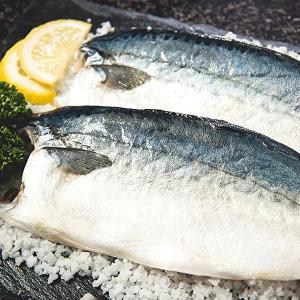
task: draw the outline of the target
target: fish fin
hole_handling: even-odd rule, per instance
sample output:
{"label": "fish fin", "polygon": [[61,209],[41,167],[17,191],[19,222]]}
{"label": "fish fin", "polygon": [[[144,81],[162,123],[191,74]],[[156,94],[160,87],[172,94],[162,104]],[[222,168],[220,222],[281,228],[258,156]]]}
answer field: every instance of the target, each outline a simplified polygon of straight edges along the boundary
{"label": "fish fin", "polygon": [[130,90],[139,86],[143,84],[152,77],[145,72],[135,68],[126,66],[118,65],[90,65],[96,70],[101,71],[105,73],[106,77],[105,81],[103,83],[110,88],[115,89],[126,90]]}
{"label": "fish fin", "polygon": [[71,148],[72,149],[60,148],[52,148],[48,147],[47,150],[50,155],[58,162],[58,166],[64,170],[65,172],[74,174],[79,175],[84,175],[88,174],[94,170],[108,167],[112,166],[112,161],[106,156],[92,151],[79,149],[75,149]]}

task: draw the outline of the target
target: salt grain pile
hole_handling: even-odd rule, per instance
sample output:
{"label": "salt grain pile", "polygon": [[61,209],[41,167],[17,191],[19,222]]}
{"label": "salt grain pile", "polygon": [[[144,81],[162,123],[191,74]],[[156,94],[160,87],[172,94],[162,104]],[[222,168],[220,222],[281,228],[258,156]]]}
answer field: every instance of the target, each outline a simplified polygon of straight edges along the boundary
{"label": "salt grain pile", "polygon": [[93,287],[99,287],[113,299],[190,299],[276,299],[280,297],[284,299],[299,299],[300,293],[300,282],[244,281],[223,280],[187,275],[147,268],[121,259],[115,259],[102,255],[82,251],[55,244],[24,231],[12,227],[0,220],[0,245],[3,259],[13,258],[18,266],[24,262],[28,267],[33,268],[38,275],[47,275],[49,284],[59,278],[68,281],[77,273],[81,276],[93,276]]}
{"label": "salt grain pile", "polygon": [[[300,281],[281,282],[277,281],[235,281],[187,275],[148,268],[122,259],[116,259],[102,255],[83,251],[52,243],[16,228],[10,226],[0,219],[0,251],[3,259],[13,258],[17,265],[25,264],[39,275],[47,275],[49,285],[55,280],[71,280],[76,273],[80,276],[91,276],[93,280],[92,287],[99,288],[112,299],[231,299],[290,299],[295,300],[300,298]],[[101,28],[97,30],[97,34],[105,34],[113,29],[107,21]],[[280,48],[275,51],[286,53],[298,59],[299,55],[295,53],[288,53],[286,48]],[[87,293],[81,299],[95,299],[93,295]],[[230,33],[224,37],[231,39],[238,39],[234,34]],[[250,41],[254,44],[260,45],[259,41]],[[45,107],[44,111],[52,108]]]}

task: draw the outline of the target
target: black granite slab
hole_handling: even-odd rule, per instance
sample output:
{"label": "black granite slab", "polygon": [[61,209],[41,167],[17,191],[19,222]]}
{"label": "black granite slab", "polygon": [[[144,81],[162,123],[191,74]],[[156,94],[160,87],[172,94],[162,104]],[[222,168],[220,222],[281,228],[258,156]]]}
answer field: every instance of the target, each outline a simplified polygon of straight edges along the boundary
{"label": "black granite slab", "polygon": [[[138,12],[151,14],[166,18],[173,18],[185,22],[191,22],[195,24],[207,24],[243,35],[253,36],[259,39],[274,40],[285,42],[300,46],[300,1],[296,0],[192,0],[92,0],[93,2],[101,4]],[[0,37],[3,36],[3,32],[7,32],[30,5],[33,0],[0,0]],[[42,6],[44,1],[40,0]]]}
{"label": "black granite slab", "polygon": [[47,284],[47,276],[38,276],[35,272],[24,265],[19,267],[15,265],[14,261],[10,260],[2,260],[0,266],[0,300],[21,300],[25,299],[48,300],[73,300],[77,300],[87,293],[90,293],[100,300],[108,299],[108,297],[104,297],[100,289],[96,289],[92,287],[92,279],[88,277],[81,277],[77,276],[68,282],[61,280],[56,281],[50,285]]}

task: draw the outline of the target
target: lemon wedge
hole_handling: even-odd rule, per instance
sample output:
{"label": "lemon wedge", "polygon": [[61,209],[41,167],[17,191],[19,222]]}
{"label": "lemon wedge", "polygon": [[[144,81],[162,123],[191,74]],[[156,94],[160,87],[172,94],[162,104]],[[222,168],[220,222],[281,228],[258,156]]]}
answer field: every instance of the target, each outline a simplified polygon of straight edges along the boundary
{"label": "lemon wedge", "polygon": [[20,66],[20,63],[18,55],[20,47],[22,47],[22,41],[20,41],[7,51],[4,57],[1,62],[0,69],[0,79],[16,86],[19,91],[24,94],[25,98],[32,104],[42,104],[51,103],[56,94],[54,88],[39,83],[29,78],[23,71]]}
{"label": "lemon wedge", "polygon": [[62,78],[71,59],[74,54],[79,48],[85,39],[91,28],[91,24],[82,21],[74,20],[66,20],[63,19],[49,22],[35,28],[27,35],[23,41],[22,47],[20,47],[19,55],[22,68],[28,76],[37,81],[48,85],[53,86]]}

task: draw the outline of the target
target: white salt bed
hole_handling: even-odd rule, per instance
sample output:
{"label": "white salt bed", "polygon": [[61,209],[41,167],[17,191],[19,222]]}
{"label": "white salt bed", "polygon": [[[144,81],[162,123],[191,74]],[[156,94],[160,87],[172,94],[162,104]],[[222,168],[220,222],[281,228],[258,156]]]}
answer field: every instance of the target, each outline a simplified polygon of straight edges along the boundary
{"label": "white salt bed", "polygon": [[[58,278],[68,281],[76,274],[83,276],[91,276],[93,279],[92,286],[100,289],[112,299],[183,299],[235,299],[239,298],[250,299],[279,299],[300,299],[300,281],[285,282],[275,281],[237,281],[194,276],[148,268],[128,261],[124,259],[115,259],[102,255],[69,248],[65,246],[53,243],[16,228],[12,227],[0,219],[0,247],[3,259],[12,258],[19,266],[22,262],[34,270],[39,275],[47,275],[49,285]],[[81,299],[96,299],[87,294]]]}
{"label": "white salt bed", "polygon": [[55,110],[55,106],[51,104],[42,105],[38,105],[28,104],[28,107],[32,109],[31,110],[35,112],[36,113],[41,113],[53,110],[54,108]]}
{"label": "white salt bed", "polygon": [[[17,265],[25,264],[29,267],[34,269],[38,275],[47,275],[49,284],[58,279],[67,281],[73,278],[75,274],[82,276],[91,276],[93,280],[93,287],[102,289],[103,293],[107,293],[111,299],[183,299],[252,299],[289,299],[296,300],[300,298],[300,281],[268,281],[254,280],[244,281],[219,279],[187,275],[148,268],[128,261],[124,259],[116,259],[102,255],[71,248],[53,243],[11,226],[0,219],[0,247],[2,259],[12,258]],[[105,34],[114,30],[109,22],[105,22],[97,31],[97,35]],[[34,112],[50,111],[54,106],[48,105],[46,106],[32,106]],[[290,55],[300,60],[298,53],[289,52],[283,47],[278,47],[273,50]],[[85,300],[96,299],[92,294],[86,294],[80,299]],[[69,75],[77,71],[78,65],[74,64],[69,71]],[[229,33],[224,37],[238,40],[236,35]],[[260,41],[250,41],[242,40],[243,42],[252,43],[260,46]]]}

